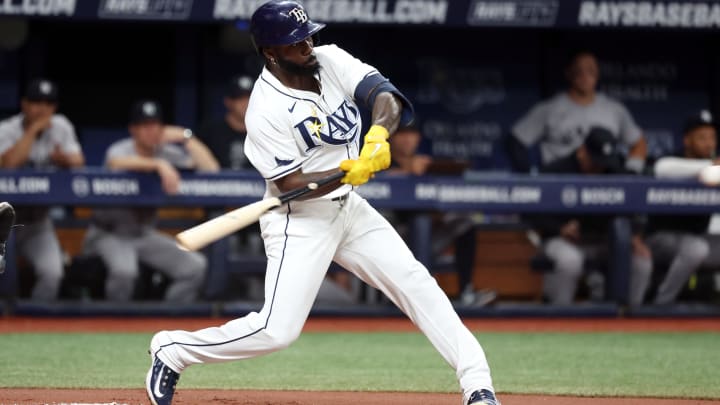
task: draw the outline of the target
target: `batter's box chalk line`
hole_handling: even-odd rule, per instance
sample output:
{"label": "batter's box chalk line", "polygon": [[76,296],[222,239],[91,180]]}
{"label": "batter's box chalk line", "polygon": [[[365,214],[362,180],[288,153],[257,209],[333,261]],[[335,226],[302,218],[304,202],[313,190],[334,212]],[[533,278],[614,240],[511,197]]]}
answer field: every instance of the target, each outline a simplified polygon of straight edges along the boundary
{"label": "batter's box chalk line", "polygon": [[56,403],[50,404],[43,404],[46,405],[127,405],[129,404],[112,402],[110,403],[62,403],[54,404]]}

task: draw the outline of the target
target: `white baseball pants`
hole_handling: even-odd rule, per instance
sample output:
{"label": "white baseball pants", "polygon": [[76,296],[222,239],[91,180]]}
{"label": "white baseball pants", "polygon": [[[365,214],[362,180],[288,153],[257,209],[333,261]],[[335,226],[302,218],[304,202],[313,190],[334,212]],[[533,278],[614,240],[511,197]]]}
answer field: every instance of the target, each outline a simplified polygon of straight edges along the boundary
{"label": "white baseball pants", "polygon": [[268,258],[265,285],[265,303],[260,312],[254,312],[220,326],[194,331],[166,331],[155,334],[150,348],[167,366],[179,373],[192,364],[232,361],[266,354],[288,347],[300,334],[332,259],[370,285],[379,289],[413,321],[455,371],[466,399],[473,390],[486,389],[494,391],[486,357],[479,343],[459,318],[446,295],[425,267],[417,260],[391,225],[358,194],[351,192],[345,202],[318,199],[291,203],[262,215],[260,224]]}

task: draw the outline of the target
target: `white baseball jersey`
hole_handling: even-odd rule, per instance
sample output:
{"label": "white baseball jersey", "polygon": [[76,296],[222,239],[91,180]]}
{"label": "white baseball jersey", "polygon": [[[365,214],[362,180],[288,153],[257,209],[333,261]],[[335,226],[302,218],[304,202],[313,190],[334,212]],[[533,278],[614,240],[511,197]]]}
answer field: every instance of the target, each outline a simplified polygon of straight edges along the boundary
{"label": "white baseball jersey", "polygon": [[[273,181],[301,168],[305,172],[317,172],[337,168],[342,160],[357,158],[362,126],[360,111],[352,96],[359,82],[369,75],[378,73],[375,68],[362,62],[335,45],[327,45],[313,48],[321,67],[318,78],[321,88],[321,94],[286,87],[265,68],[253,88],[246,116],[247,136],[245,143],[245,152],[248,158],[266,180],[268,185],[266,197],[280,194]],[[333,198],[347,193],[353,186],[345,185],[322,197]]]}

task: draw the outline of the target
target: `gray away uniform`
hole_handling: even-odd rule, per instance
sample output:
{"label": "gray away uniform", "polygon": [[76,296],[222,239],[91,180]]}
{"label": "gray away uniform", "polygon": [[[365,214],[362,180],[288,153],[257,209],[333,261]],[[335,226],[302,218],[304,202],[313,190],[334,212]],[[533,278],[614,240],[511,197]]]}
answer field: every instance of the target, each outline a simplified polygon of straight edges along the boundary
{"label": "gray away uniform", "polygon": [[[16,223],[24,225],[15,230],[16,242],[19,253],[29,261],[35,271],[37,279],[32,291],[31,297],[35,300],[51,300],[56,298],[63,275],[63,257],[60,245],[52,222],[48,215],[47,207],[16,207],[17,215]],[[81,152],[81,148],[76,136],[74,127],[65,116],[57,114],[52,117],[50,127],[36,138],[31,148],[26,167],[32,168],[43,169],[55,167],[49,159],[54,150],[58,145],[65,154],[75,154]],[[0,122],[0,155],[11,148],[22,138],[24,132],[22,113]]]}
{"label": "gray away uniform", "polygon": [[596,94],[595,100],[587,106],[581,106],[572,101],[565,92],[558,94],[546,101],[541,102],[531,109],[529,113],[519,120],[512,128],[512,134],[524,145],[528,147],[539,142],[543,164],[547,164],[561,158],[566,157],[579,147],[583,142],[590,129],[594,126],[604,127],[617,136],[620,143],[628,147],[636,143],[641,137],[641,130],[636,124],[629,112],[623,105],[601,93]]}
{"label": "gray away uniform", "polygon": [[[85,238],[84,253],[99,255],[107,267],[108,273],[105,290],[107,299],[115,301],[131,300],[136,279],[139,273],[139,262],[146,264],[170,278],[171,282],[164,300],[178,302],[191,302],[197,297],[204,278],[207,265],[206,259],[201,253],[179,250],[173,239],[155,229],[156,208],[111,208],[95,209],[92,223]],[[163,144],[154,157],[165,159],[175,166],[183,168],[190,167],[192,163],[188,155],[177,145]],[[128,138],[116,142],[110,146],[106,154],[106,163],[110,158],[136,156],[133,139]]]}

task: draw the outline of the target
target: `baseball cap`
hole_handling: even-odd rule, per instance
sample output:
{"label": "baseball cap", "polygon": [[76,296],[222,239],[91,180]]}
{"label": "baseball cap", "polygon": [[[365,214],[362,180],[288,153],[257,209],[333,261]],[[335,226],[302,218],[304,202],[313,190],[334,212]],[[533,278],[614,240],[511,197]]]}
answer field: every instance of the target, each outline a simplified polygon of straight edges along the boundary
{"label": "baseball cap", "polygon": [[131,124],[135,124],[152,120],[163,121],[163,114],[161,106],[155,100],[140,100],[133,104],[130,111],[130,118],[129,120]]}
{"label": "baseball cap", "polygon": [[226,89],[225,96],[231,98],[237,98],[245,96],[248,96],[251,92],[254,84],[254,80],[250,76],[244,75],[236,75],[229,80],[228,84]]}
{"label": "baseball cap", "polygon": [[584,142],[584,145],[593,162],[609,171],[620,170],[622,166],[622,161],[621,154],[618,148],[618,143],[616,138],[607,128],[595,126],[591,128]]}
{"label": "baseball cap", "polygon": [[29,82],[26,89],[25,98],[30,101],[45,101],[53,103],[56,103],[58,99],[58,90],[56,84],[49,80],[40,78],[41,79],[35,79]]}
{"label": "baseball cap", "polygon": [[714,126],[715,124],[712,115],[708,109],[704,109],[690,115],[686,120],[683,131],[683,134],[686,134],[695,129],[704,126]]}

